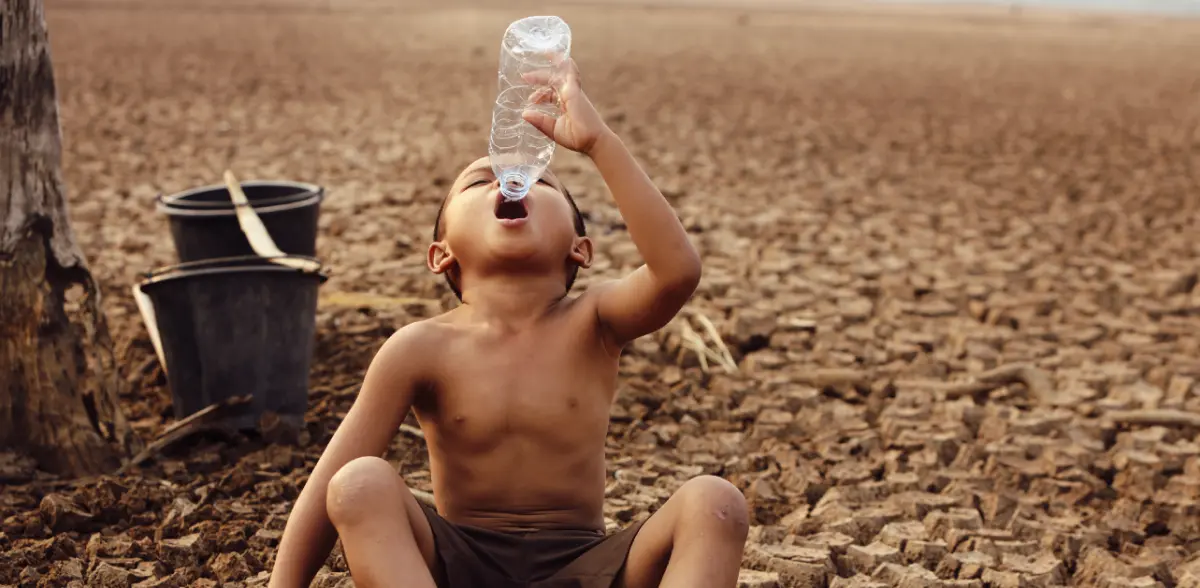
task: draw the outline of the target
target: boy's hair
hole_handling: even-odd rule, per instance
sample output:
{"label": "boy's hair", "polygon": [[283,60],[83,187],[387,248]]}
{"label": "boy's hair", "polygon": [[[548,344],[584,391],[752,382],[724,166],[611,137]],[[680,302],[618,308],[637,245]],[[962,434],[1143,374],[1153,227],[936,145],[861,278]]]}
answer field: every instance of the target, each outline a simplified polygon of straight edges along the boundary
{"label": "boy's hair", "polygon": [[[584,217],[567,188],[563,185],[562,190],[574,214],[574,226],[576,234],[580,237],[587,237]],[[443,199],[436,215],[433,231],[433,241],[437,241],[441,239],[442,217],[451,194],[447,194]],[[449,271],[443,275],[445,280],[460,302],[462,301],[462,292],[458,286],[451,278]],[[569,292],[575,281],[578,273],[578,266],[573,265],[568,274],[566,289]]]}

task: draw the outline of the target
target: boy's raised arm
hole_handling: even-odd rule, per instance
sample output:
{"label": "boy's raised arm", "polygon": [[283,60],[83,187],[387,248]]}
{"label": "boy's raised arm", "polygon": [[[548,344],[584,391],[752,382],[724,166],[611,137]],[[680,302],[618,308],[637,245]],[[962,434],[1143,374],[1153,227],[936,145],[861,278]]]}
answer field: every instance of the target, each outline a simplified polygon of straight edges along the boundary
{"label": "boy's raised arm", "polygon": [[416,336],[418,323],[401,328],[381,347],[368,369],[358,396],[345,418],[335,432],[304,486],[288,518],[275,561],[269,584],[271,588],[307,587],[330,553],[337,537],[326,511],[326,490],[331,477],[347,463],[358,457],[382,455],[407,414],[420,381],[421,347]]}
{"label": "boy's raised arm", "polygon": [[661,328],[671,321],[695,291],[701,276],[701,262],[681,223],[670,205],[622,142],[613,132],[605,130],[587,153],[594,162],[609,188],[628,229],[629,233],[644,261],[643,265],[629,275],[597,287],[597,317],[615,344],[621,345]]}
{"label": "boy's raised arm", "polygon": [[561,100],[562,115],[556,118],[532,109],[525,111],[524,119],[564,147],[588,155],[595,164],[610,190],[636,246],[646,263],[628,276],[595,287],[598,320],[611,341],[618,346],[663,327],[676,315],[695,290],[701,275],[701,260],[672,208],[623,143],[603,121],[582,89],[579,70],[574,60],[568,58],[560,70],[527,74],[524,79],[534,84],[549,84],[553,86],[534,95],[534,102],[549,102],[556,96]]}

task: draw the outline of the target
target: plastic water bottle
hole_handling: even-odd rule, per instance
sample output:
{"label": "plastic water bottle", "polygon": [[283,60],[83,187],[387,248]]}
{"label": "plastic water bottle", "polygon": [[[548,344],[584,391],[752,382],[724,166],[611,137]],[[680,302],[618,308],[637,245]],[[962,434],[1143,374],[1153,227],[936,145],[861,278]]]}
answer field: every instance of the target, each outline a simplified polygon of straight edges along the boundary
{"label": "plastic water bottle", "polygon": [[502,40],[499,67],[499,90],[494,107],[489,152],[493,170],[499,180],[501,192],[506,199],[518,200],[524,197],[548,166],[555,150],[555,141],[523,119],[522,114],[527,108],[556,116],[561,113],[553,100],[534,105],[532,100],[538,91],[546,88],[546,84],[533,84],[524,78],[525,74],[539,72],[544,74],[554,71],[570,54],[571,30],[561,18],[553,16],[532,16],[513,22],[506,31]]}

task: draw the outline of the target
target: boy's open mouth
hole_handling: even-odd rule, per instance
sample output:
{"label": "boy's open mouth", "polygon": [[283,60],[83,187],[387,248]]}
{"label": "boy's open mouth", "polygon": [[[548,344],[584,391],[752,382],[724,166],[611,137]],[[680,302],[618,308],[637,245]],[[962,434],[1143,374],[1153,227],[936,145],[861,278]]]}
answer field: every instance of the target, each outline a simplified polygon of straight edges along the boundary
{"label": "boy's open mouth", "polygon": [[527,217],[527,211],[524,199],[518,200],[508,200],[502,195],[500,195],[495,209],[495,217],[502,220],[510,220],[523,219]]}

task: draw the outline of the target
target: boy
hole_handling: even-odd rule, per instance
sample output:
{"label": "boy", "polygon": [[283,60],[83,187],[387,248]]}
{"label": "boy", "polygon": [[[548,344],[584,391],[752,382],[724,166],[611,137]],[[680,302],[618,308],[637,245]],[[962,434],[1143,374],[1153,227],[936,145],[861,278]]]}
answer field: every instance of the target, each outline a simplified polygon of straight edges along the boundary
{"label": "boy", "polygon": [[[608,185],[646,264],[625,277],[596,286],[574,299],[566,296],[578,268],[589,267],[593,250],[573,201],[552,173],[547,172],[521,201],[504,203],[487,158],[474,162],[459,176],[443,204],[428,257],[429,269],[445,276],[464,304],[440,316],[408,325],[388,339],[368,368],[360,394],[311,474],[286,525],[269,586],[307,586],[339,537],[357,587],[470,588],[735,587],[748,528],[748,513],[742,493],[726,481],[709,475],[689,480],[650,518],[606,537],[602,512],[606,475],[604,454],[609,408],[614,397],[619,356],[624,345],[667,324],[691,296],[700,278],[700,260],[672,209],[582,92],[575,62],[567,60],[564,75],[554,80],[563,113],[558,119],[528,110],[524,118],[564,147],[590,156]],[[382,455],[410,408],[415,412],[428,444],[437,510],[420,505]]]}

